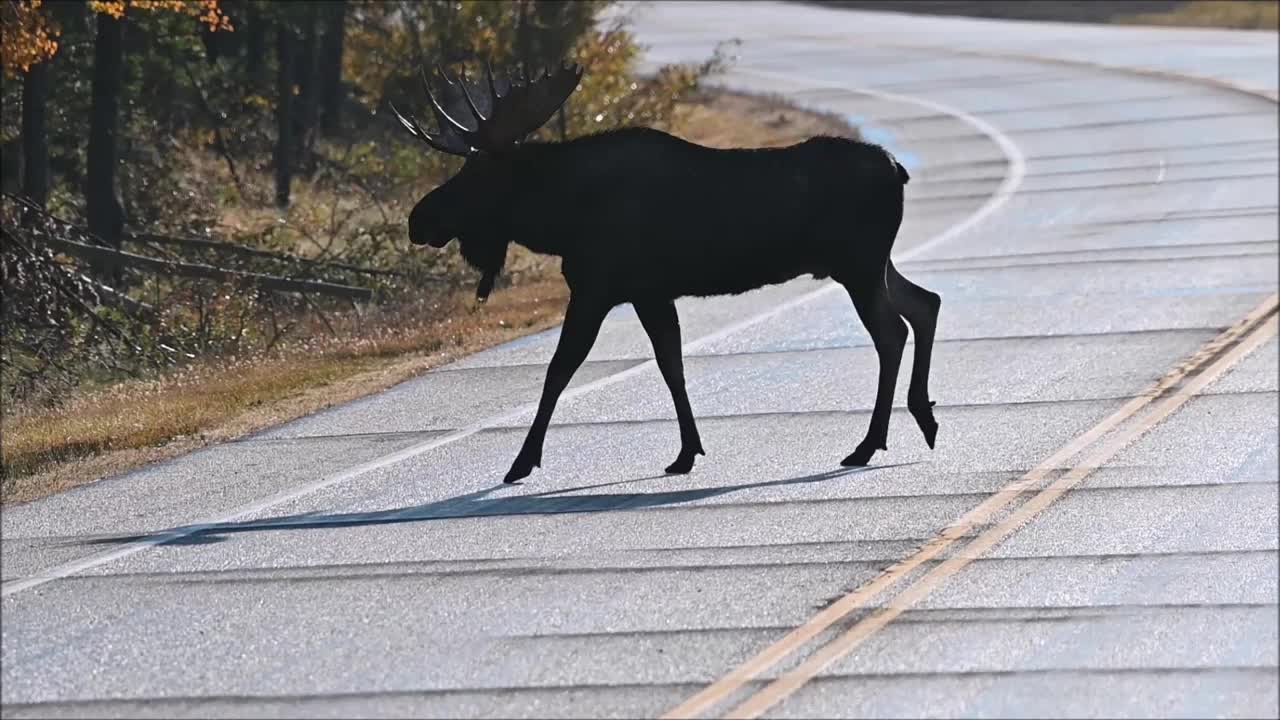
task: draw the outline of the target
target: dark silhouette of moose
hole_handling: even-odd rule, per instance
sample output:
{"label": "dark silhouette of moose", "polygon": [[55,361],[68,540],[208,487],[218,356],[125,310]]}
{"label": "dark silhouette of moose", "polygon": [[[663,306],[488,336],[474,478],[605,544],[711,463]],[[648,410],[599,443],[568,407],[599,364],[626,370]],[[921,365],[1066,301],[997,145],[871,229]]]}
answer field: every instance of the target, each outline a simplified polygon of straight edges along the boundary
{"label": "dark silhouette of moose", "polygon": [[564,65],[532,76],[496,77],[487,66],[483,83],[437,68],[444,81],[434,93],[425,70],[422,79],[439,129],[433,133],[391,107],[404,127],[435,150],[467,158],[459,173],[418,201],[407,221],[411,243],[441,248],[457,237],[464,260],[481,272],[476,298],[485,301],[513,240],[536,252],[559,256],[570,294],[559,341],[549,365],[535,419],[504,482],[515,483],[540,466],[545,435],[557,400],[590,351],[606,314],[616,305],[631,302],[654,348],[657,365],[673,397],[681,439],[679,455],[666,472],[687,474],[703,449],[685,388],[680,328],[674,301],[681,297],[735,294],[809,274],[843,284],[874,343],[879,362],[878,390],[867,435],[841,465],[865,466],[877,449],[885,450],[890,413],[909,322],[916,340],[907,406],[932,449],[937,431],[927,384],[940,297],[902,277],[889,258],[903,215],[907,171],[882,147],[848,139],[819,136],[785,148],[712,150],[648,127],[620,129],[560,142],[523,141],[548,121],[578,86],[583,68]]}

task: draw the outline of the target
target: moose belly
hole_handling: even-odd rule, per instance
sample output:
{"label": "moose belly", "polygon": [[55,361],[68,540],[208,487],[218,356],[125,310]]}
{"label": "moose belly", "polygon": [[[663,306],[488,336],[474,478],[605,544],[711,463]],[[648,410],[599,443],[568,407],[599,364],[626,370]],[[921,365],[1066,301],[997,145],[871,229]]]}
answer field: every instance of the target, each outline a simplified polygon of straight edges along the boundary
{"label": "moose belly", "polygon": [[614,276],[615,288],[628,299],[647,296],[668,299],[690,296],[703,297],[738,294],[769,285],[783,283],[806,274],[827,275],[823,267],[791,259],[790,263],[777,256],[744,253],[723,255],[713,260],[704,257],[693,263],[687,257],[682,261],[673,259],[659,267],[652,267],[652,272],[640,272],[637,265],[622,269]]}
{"label": "moose belly", "polygon": [[[735,187],[700,193],[689,191],[687,183],[646,184],[646,193],[657,198],[645,203],[618,200],[598,207],[589,219],[599,225],[581,234],[602,239],[583,247],[588,255],[578,264],[584,272],[588,267],[609,267],[608,282],[623,302],[639,294],[668,298],[740,294],[766,285],[783,283],[806,274],[829,275],[832,258],[847,253],[844,237],[819,230],[832,224],[830,216],[839,206],[810,194],[778,191],[768,182],[732,197]],[[641,196],[639,189],[627,197]]]}

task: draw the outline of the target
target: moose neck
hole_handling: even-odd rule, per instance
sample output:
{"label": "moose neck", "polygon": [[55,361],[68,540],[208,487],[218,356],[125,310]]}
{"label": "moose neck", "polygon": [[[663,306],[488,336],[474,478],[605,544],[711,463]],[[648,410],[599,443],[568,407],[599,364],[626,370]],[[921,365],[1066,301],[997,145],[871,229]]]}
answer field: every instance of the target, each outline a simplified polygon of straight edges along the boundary
{"label": "moose neck", "polygon": [[575,180],[573,142],[534,142],[521,145],[508,155],[512,167],[509,210],[510,240],[538,253],[562,257],[569,249],[564,244],[566,232],[574,217]]}
{"label": "moose neck", "polygon": [[664,133],[646,128],[624,128],[581,137],[562,142],[530,141],[502,154],[502,159],[509,171],[508,180],[503,193],[504,233],[509,239],[538,253],[564,257],[575,252],[574,242],[607,242],[609,238],[594,238],[580,225],[596,208],[586,207],[597,194],[600,182],[612,182],[619,172],[618,163],[634,163],[652,148],[660,148],[673,138]]}

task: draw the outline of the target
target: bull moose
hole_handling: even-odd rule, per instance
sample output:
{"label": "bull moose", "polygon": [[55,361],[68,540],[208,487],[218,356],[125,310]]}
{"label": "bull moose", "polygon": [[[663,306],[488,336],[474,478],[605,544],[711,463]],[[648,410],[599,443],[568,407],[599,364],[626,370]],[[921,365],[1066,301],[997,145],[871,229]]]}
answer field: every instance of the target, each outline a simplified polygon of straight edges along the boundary
{"label": "bull moose", "polygon": [[591,349],[606,314],[618,304],[631,303],[653,346],[657,364],[673,398],[681,440],[680,452],[667,473],[688,473],[703,449],[685,387],[680,326],[674,301],[680,297],[736,294],[809,274],[818,279],[830,277],[844,287],[874,343],[879,363],[878,389],[868,432],[842,465],[865,466],[877,449],[886,450],[890,411],[909,324],[916,337],[907,405],[931,449],[938,432],[927,387],[940,296],[903,278],[889,258],[903,215],[907,170],[883,147],[850,139],[820,136],[783,148],[714,150],[654,129],[638,127],[612,130],[559,142],[524,141],[546,123],[579,85],[583,68],[565,64],[529,77],[522,71],[497,78],[486,64],[483,82],[440,68],[436,91],[424,68],[423,83],[438,129],[432,133],[391,106],[404,128],[435,150],[466,158],[458,173],[418,201],[407,219],[411,243],[442,249],[456,237],[464,260],[481,273],[476,298],[485,301],[513,240],[538,253],[559,256],[570,295],[557,347],[549,364],[534,421],[504,481],[515,484],[540,466],[545,436],[556,402]]}

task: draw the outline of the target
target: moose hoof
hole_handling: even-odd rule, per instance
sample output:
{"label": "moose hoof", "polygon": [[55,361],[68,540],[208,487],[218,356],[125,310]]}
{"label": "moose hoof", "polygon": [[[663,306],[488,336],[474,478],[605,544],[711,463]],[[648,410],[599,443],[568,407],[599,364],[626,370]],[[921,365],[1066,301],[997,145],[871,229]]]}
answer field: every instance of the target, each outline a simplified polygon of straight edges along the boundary
{"label": "moose hoof", "polygon": [[932,409],[936,402],[931,401],[923,406],[909,409],[917,424],[925,438],[929,448],[934,449],[938,427],[939,427],[934,417]]}
{"label": "moose hoof", "polygon": [[531,474],[534,468],[541,466],[535,462],[526,462],[518,458],[506,475],[503,481],[506,484],[516,484],[521,480]]}
{"label": "moose hoof", "polygon": [[870,460],[877,448],[869,443],[864,442],[857,447],[854,452],[841,461],[841,465],[845,467],[862,467],[868,465]]}
{"label": "moose hoof", "polygon": [[664,470],[668,474],[687,474],[692,470],[695,461],[696,455],[705,455],[705,451],[700,448],[695,451],[691,451],[687,452],[682,450],[677,459]]}
{"label": "moose hoof", "polygon": [[920,428],[925,437],[928,446],[932,451],[935,447],[936,437],[938,429],[938,423],[930,417],[927,423],[923,420],[919,422]]}

